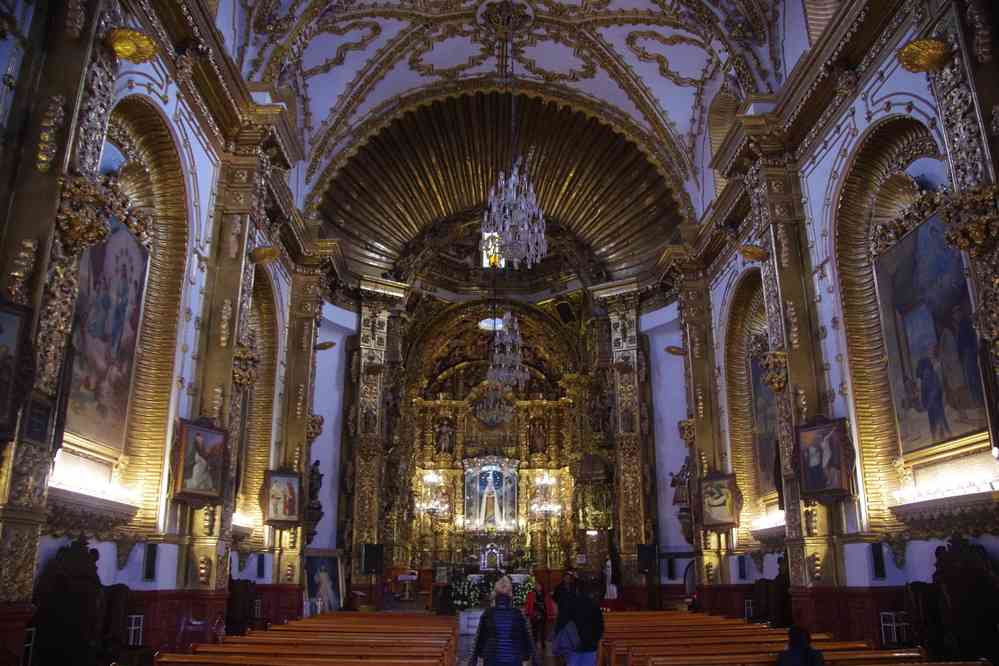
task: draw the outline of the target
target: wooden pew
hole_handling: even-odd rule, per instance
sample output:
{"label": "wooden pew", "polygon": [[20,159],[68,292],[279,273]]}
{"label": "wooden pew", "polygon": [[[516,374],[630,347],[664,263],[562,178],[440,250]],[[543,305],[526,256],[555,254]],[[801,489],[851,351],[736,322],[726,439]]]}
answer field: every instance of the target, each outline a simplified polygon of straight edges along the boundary
{"label": "wooden pew", "polygon": [[372,658],[433,660],[441,666],[445,666],[445,651],[442,646],[433,646],[401,644],[397,641],[395,645],[363,643],[284,645],[279,646],[264,644],[211,644],[194,646],[194,654],[203,655],[239,655],[251,657],[265,657],[282,662],[288,658],[327,658],[334,656],[339,659],[350,659],[367,660]]}
{"label": "wooden pew", "polygon": [[[607,654],[607,663],[616,666],[629,665],[655,656],[670,655],[750,654],[760,652],[779,652],[787,647],[786,637],[776,639],[768,637],[764,640],[759,640],[757,636],[750,639],[720,643],[717,639],[699,639],[697,643],[682,641],[657,641],[653,639],[646,639],[638,641],[623,641],[615,643]],[[872,648],[866,641],[836,641],[829,639],[813,640],[813,646],[822,651],[864,650]]]}
{"label": "wooden pew", "polygon": [[[158,654],[155,659],[156,666],[278,666],[273,657],[255,657],[243,655],[164,654]],[[334,656],[319,658],[282,658],[278,664],[284,666],[439,666],[440,660],[407,657],[395,659],[374,656],[362,659],[344,659]]]}
{"label": "wooden pew", "polygon": [[[777,661],[778,651],[747,654],[655,656],[641,662],[634,661],[635,666],[772,666]],[[831,652],[823,655],[827,666],[843,665],[844,666],[877,665],[908,663],[925,663],[927,660],[920,650],[863,650],[855,651]]]}

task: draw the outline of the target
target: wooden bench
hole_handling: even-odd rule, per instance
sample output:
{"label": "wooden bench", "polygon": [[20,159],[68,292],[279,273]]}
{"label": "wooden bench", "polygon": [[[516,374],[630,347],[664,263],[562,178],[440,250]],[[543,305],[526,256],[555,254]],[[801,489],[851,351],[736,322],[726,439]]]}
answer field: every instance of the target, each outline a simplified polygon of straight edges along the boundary
{"label": "wooden bench", "polygon": [[[258,657],[243,655],[173,654],[160,654],[155,657],[156,666],[277,666],[273,657]],[[328,656],[321,658],[283,658],[279,661],[280,666],[439,666],[443,663],[439,660],[408,657],[393,659],[373,656],[369,659],[344,659],[337,656]]]}
{"label": "wooden bench", "polygon": [[[608,663],[617,666],[625,666],[644,661],[652,657],[667,655],[671,656],[737,654],[776,653],[786,649],[786,640],[779,640],[739,642],[716,642],[691,644],[683,642],[654,642],[636,643],[626,642],[617,644],[608,654]],[[814,647],[824,652],[837,651],[854,651],[867,650],[872,647],[865,641],[845,641],[821,640],[813,642]]]}
{"label": "wooden bench", "polygon": [[[777,659],[778,651],[747,654],[655,656],[632,662],[636,666],[773,666]],[[823,655],[827,666],[839,664],[846,666],[855,666],[871,664],[925,663],[927,659],[920,650],[863,650],[855,651],[832,652]]]}

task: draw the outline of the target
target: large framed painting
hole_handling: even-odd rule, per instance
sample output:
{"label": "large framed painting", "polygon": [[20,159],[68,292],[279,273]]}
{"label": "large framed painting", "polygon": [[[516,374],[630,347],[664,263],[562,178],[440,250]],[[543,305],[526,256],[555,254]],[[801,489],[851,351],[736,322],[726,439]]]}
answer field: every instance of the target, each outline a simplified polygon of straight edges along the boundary
{"label": "large framed painting", "polygon": [[148,264],[148,253],[123,224],[113,220],[110,234],[105,242],[84,251],[80,259],[79,290],[74,317],[71,340],[73,356],[65,431],[67,441],[89,448],[124,450],[129,403]]}
{"label": "large framed painting", "polygon": [[854,456],[846,419],[827,420],[821,418],[812,423],[797,427],[797,441],[798,463],[801,479],[801,493],[803,497],[815,499],[843,497],[850,494],[851,480]]}
{"label": "large framed painting", "polygon": [[973,310],[962,255],[946,243],[943,221],[934,213],[875,260],[877,290],[887,353],[887,368],[902,453],[911,453],[928,447],[985,431],[989,423],[979,362],[979,345],[973,322]]}
{"label": "large framed painting", "polygon": [[301,479],[297,472],[270,470],[266,472],[264,488],[265,492],[265,523],[278,528],[296,526],[301,520]]}
{"label": "large framed painting", "polygon": [[32,348],[30,331],[32,315],[31,309],[5,300],[0,300],[0,441],[9,441],[14,438],[17,421],[18,412],[30,389],[30,380],[25,375],[26,361],[31,361]]}
{"label": "large framed painting", "polygon": [[177,429],[174,470],[174,498],[196,504],[210,502],[220,499],[223,493],[227,459],[227,432],[216,427],[209,421],[191,421],[179,419]]}
{"label": "large framed painting", "polygon": [[339,610],[343,608],[343,596],[345,587],[344,573],[339,551],[335,550],[320,550],[310,549],[305,552],[305,569],[307,577],[307,590],[310,612],[316,614]]}
{"label": "large framed painting", "polygon": [[767,371],[763,368],[758,357],[750,356],[749,369],[752,394],[751,398],[752,406],[754,449],[756,456],[755,462],[760,496],[764,496],[777,491],[775,472],[776,440],[776,428],[777,416],[775,396],[765,380]]}
{"label": "large framed painting", "polygon": [[717,530],[738,527],[743,500],[734,474],[725,474],[718,472],[711,472],[701,480],[701,503],[702,523],[705,528]]}

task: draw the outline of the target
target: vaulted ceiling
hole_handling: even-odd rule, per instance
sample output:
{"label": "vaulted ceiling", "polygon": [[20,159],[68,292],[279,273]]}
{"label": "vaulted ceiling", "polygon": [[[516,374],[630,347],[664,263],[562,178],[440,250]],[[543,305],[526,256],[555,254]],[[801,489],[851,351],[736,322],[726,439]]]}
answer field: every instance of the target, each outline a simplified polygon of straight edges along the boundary
{"label": "vaulted ceiling", "polygon": [[[463,216],[475,220],[500,171],[509,170],[515,133],[519,155],[535,151],[529,170],[548,222],[569,232],[593,251],[594,259],[613,280],[642,274],[653,268],[681,218],[680,206],[663,173],[657,170],[636,145],[591,117],[540,99],[516,95],[516,123],[511,123],[511,95],[502,93],[478,93],[436,102],[406,114],[386,127],[346,163],[327,188],[320,210],[327,235],[340,239],[349,268],[355,274],[380,275],[397,267],[401,259],[433,243],[423,232],[444,221]],[[470,270],[463,281],[472,281],[476,264],[477,224],[458,226],[435,255],[463,247]]]}
{"label": "vaulted ceiling", "polygon": [[[657,214],[647,225],[694,218],[690,190],[698,175],[694,147],[706,124],[707,94],[724,84],[739,95],[772,91],[782,76],[772,33],[777,17],[771,0],[393,0],[383,2],[311,0],[219,0],[218,25],[246,79],[277,93],[296,112],[307,157],[300,178],[301,204],[309,216],[322,210],[339,234],[353,218],[343,208],[351,194],[330,193],[342,184],[371,184],[375,147],[387,143],[392,151],[406,148],[399,131],[412,122],[414,110],[432,103],[433,112],[417,111],[428,120],[446,121],[446,113],[473,113],[479,102],[457,105],[449,98],[505,88],[511,70],[519,92],[558,103],[601,122],[590,122],[599,143],[610,129],[629,140],[649,162],[641,170],[658,172],[661,184],[644,183],[655,194],[637,199]],[[483,183],[504,156],[495,151],[457,169],[464,183],[426,184],[435,205],[424,211],[399,211],[399,196],[377,205],[390,208],[383,235],[368,235],[371,246],[350,259],[370,272],[394,263],[401,246],[434,218],[482,204]],[[626,273],[647,261],[636,254],[655,254],[647,245],[624,250],[618,246],[593,250]],[[573,212],[559,207],[566,227],[578,232],[585,206],[577,201]],[[597,157],[592,150],[565,151],[559,154],[579,158],[574,166],[561,165],[572,173],[589,168],[582,160]],[[465,126],[484,142],[492,128]],[[430,152],[419,159],[446,159],[448,155]],[[603,229],[598,236],[614,229],[598,221],[587,222]],[[632,240],[647,240],[635,229],[626,235]],[[669,196],[676,200],[670,212],[662,209]],[[639,177],[627,172],[618,179]]]}

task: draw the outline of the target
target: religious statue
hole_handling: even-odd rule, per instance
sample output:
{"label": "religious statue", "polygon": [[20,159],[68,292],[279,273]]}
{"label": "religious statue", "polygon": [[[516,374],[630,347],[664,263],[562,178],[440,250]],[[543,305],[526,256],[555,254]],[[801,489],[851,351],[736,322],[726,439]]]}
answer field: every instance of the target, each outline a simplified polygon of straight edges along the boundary
{"label": "religious statue", "polygon": [[536,419],[531,422],[529,432],[529,446],[531,454],[544,454],[547,448],[547,436],[544,421],[540,419]]}
{"label": "religious statue", "polygon": [[442,419],[438,424],[436,428],[436,440],[435,442],[437,454],[450,455],[454,452],[454,446],[455,430],[446,419]]}
{"label": "religious statue", "polygon": [[490,472],[487,475],[487,484],[482,494],[482,498],[479,509],[479,523],[484,526],[497,526],[502,524],[503,520],[503,516],[502,507],[499,501],[496,488],[493,479],[494,474]]}
{"label": "religious statue", "polygon": [[309,495],[310,503],[319,501],[319,492],[321,488],[324,475],[320,471],[320,463],[317,459],[311,466],[309,474]]}
{"label": "religious statue", "polygon": [[618,590],[613,581],[613,567],[610,558],[605,560],[604,571],[604,576],[606,581],[605,596],[605,600],[616,600],[618,597]]}

